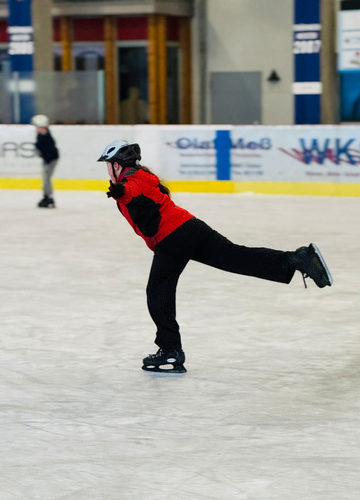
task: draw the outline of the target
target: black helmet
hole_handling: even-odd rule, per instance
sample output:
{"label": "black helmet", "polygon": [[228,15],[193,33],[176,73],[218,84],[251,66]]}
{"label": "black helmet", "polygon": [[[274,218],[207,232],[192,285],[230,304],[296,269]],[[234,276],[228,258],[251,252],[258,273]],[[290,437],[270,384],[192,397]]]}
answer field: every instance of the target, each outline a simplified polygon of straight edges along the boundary
{"label": "black helmet", "polygon": [[107,161],[113,163],[116,161],[123,166],[126,166],[126,164],[136,164],[141,158],[141,150],[139,144],[135,143],[130,145],[127,141],[121,140],[116,140],[111,143],[107,145],[99,159],[96,161]]}

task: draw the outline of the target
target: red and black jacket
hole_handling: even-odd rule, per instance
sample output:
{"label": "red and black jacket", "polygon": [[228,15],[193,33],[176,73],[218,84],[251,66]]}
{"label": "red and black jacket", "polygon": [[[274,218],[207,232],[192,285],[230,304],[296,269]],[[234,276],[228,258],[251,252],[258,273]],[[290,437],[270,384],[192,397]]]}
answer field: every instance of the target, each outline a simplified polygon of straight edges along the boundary
{"label": "red and black jacket", "polygon": [[155,246],[167,236],[184,223],[194,216],[174,203],[167,194],[161,192],[159,186],[160,181],[156,175],[146,172],[139,167],[131,167],[123,170],[116,186],[118,188],[123,185],[123,189],[116,189],[121,194],[116,199],[118,208],[133,228],[136,234],[142,237],[150,249],[154,250]]}

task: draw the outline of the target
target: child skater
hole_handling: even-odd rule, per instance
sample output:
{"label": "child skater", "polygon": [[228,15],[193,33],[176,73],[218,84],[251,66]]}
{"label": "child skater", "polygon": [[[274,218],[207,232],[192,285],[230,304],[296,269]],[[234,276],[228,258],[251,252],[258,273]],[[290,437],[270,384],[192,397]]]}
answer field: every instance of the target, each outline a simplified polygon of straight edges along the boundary
{"label": "child skater", "polygon": [[[225,271],[264,279],[282,283],[289,284],[296,270],[302,273],[306,288],[305,277],[311,277],[319,288],[332,285],[332,277],[320,252],[314,244],[291,251],[282,251],[265,248],[250,248],[233,243],[184,209],[179,207],[171,200],[169,191],[149,169],[140,165],[141,151],[138,144],[130,144],[125,141],[117,140],[107,146],[98,160],[106,162],[111,181],[107,196],[115,199],[119,210],[134,229],[135,233],[142,237],[154,255],[146,292],[148,308],[157,329],[155,342],[159,348],[156,354],[151,354],[143,360],[143,369],[149,371],[161,371],[169,373],[186,373],[184,365],[185,355],[182,347],[179,326],[176,320],[176,309],[175,302],[177,281],[190,259]],[[172,365],[172,369],[161,367],[165,365]]]}
{"label": "child skater", "polygon": [[43,208],[55,208],[55,203],[53,197],[53,189],[51,181],[51,178],[54,172],[59,156],[58,150],[49,129],[49,119],[44,115],[36,115],[32,118],[31,123],[36,126],[37,138],[35,145],[43,161],[43,173],[42,177],[43,181],[43,188],[44,196],[42,200],[38,203],[38,207]]}

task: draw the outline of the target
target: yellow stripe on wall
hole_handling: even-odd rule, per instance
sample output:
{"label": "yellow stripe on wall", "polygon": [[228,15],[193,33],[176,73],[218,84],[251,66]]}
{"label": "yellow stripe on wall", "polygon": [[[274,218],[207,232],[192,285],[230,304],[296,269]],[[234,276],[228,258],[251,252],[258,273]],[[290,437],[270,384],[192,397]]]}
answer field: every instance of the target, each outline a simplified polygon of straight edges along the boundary
{"label": "yellow stripe on wall", "polygon": [[[55,190],[95,190],[106,191],[109,185],[109,180],[97,180],[75,179],[54,179],[52,182]],[[4,178],[0,178],[0,188],[17,189],[35,189],[42,190],[42,183],[41,179],[29,178],[30,179],[10,178],[12,179]]]}
{"label": "yellow stripe on wall", "polygon": [[42,185],[42,183],[40,179],[30,178],[31,179],[9,178],[0,178],[0,188],[15,189],[41,189]]}
{"label": "yellow stripe on wall", "polygon": [[293,182],[246,182],[224,181],[166,181],[165,183],[172,192],[192,192],[215,193],[238,193],[251,192],[259,194],[305,195],[324,196],[360,196],[360,184],[319,183]]}
{"label": "yellow stripe on wall", "polygon": [[54,182],[54,189],[65,190],[92,190],[107,191],[109,186],[109,180],[95,180],[73,179],[56,179],[52,182]]}
{"label": "yellow stripe on wall", "polygon": [[164,184],[169,188],[171,192],[184,192],[207,193],[234,193],[234,182],[230,181],[180,181],[176,180],[174,181],[164,181]]}
{"label": "yellow stripe on wall", "polygon": [[[360,196],[360,184],[320,183],[292,182],[246,182],[224,181],[184,181],[172,180],[164,182],[172,192],[215,193],[238,193],[251,192],[259,194],[309,195],[320,196]],[[69,179],[53,179],[54,190],[93,190],[106,191],[109,185],[109,180]],[[16,178],[0,178],[0,188],[15,189],[42,189],[42,184],[41,179],[32,178],[28,179]]]}

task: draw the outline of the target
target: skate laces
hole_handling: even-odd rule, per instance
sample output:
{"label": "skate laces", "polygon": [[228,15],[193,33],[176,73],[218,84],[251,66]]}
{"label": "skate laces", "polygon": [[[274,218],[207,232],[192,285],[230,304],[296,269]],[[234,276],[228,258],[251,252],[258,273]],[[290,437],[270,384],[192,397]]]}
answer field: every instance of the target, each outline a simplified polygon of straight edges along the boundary
{"label": "skate laces", "polygon": [[153,359],[160,357],[164,354],[163,350],[161,349],[160,349],[154,354],[149,354],[149,357]]}
{"label": "skate laces", "polygon": [[168,358],[172,358],[176,359],[179,354],[178,350],[168,351],[170,352],[162,350],[164,349],[160,349],[154,354],[150,354],[149,353],[148,358],[153,359],[158,359],[164,357]]}

